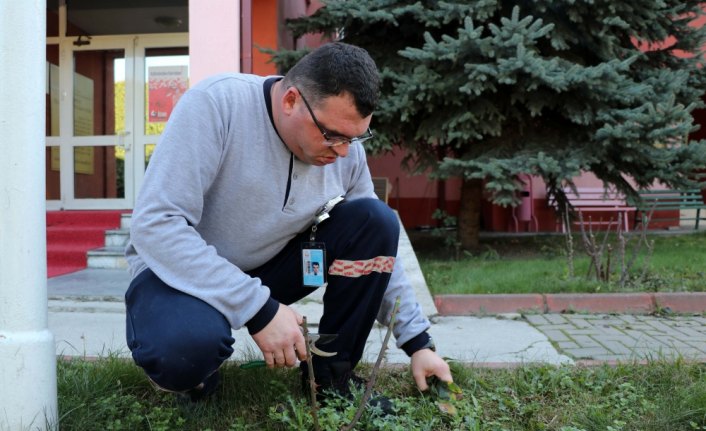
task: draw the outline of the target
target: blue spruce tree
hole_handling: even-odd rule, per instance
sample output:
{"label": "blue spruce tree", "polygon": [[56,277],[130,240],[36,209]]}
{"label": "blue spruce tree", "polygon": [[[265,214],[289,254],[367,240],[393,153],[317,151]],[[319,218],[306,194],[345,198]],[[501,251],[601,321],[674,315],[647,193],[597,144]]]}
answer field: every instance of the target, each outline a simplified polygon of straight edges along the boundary
{"label": "blue spruce tree", "polygon": [[[361,1],[327,0],[317,13],[288,23],[296,37],[314,31],[367,49],[379,65],[383,78],[382,100],[372,126],[382,138],[370,141],[372,151],[384,151],[396,144],[408,150],[408,161],[419,172],[430,168],[437,178],[462,177],[458,238],[465,249],[478,247],[481,197],[485,191],[499,205],[516,205],[522,185],[519,174],[540,175],[561,205],[567,205],[561,189],[586,170],[631,197],[636,195],[627,177],[640,187],[647,187],[657,179],[674,188],[690,185],[697,171],[706,167],[706,142],[688,142],[688,135],[696,129],[691,112],[703,106],[702,98],[706,85],[702,48],[706,31],[688,24],[703,14],[699,1],[598,0],[478,1],[402,1],[380,0]],[[280,52],[274,57],[284,68],[302,53]],[[675,57],[675,48],[693,55]]]}

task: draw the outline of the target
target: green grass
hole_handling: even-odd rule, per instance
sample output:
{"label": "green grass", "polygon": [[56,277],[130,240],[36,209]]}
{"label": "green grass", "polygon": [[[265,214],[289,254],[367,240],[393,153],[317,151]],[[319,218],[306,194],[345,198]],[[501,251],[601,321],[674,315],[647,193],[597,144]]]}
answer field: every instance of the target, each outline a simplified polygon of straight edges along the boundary
{"label": "green grass", "polygon": [[[441,413],[432,399],[419,393],[413,386],[411,377],[406,369],[383,369],[377,389],[393,397],[399,412],[395,417],[381,417],[369,412],[365,414],[356,430],[478,430],[637,431],[706,430],[706,367],[702,364],[654,361],[646,365],[601,366],[596,368],[535,366],[496,370],[478,369],[452,364],[455,380],[463,390],[465,399],[453,402],[458,412],[456,416]],[[223,384],[213,398],[198,404],[180,403],[174,395],[157,391],[149,385],[141,371],[128,360],[106,358],[93,362],[78,360],[60,361],[58,367],[60,428],[64,431],[75,430],[297,430],[312,429],[308,404],[300,390],[297,370],[241,370],[232,363],[223,368]],[[321,409],[319,416],[323,430],[340,429],[353,415],[355,405]]]}
{"label": "green grass", "polygon": [[[706,232],[674,235],[657,234],[648,236],[648,240],[654,240],[654,251],[643,277],[643,269],[647,253],[646,248],[642,247],[631,273],[631,280],[621,289],[618,284],[620,265],[614,238],[610,239],[614,246],[612,264],[613,272],[610,283],[586,279],[589,262],[579,235],[574,235],[574,277],[569,277],[566,238],[562,235],[517,236],[482,240],[482,251],[470,255],[466,253],[456,253],[444,244],[444,239],[428,233],[410,232],[410,237],[432,294],[540,293],[552,293],[603,292],[706,291],[704,276],[706,268]],[[628,258],[632,251],[634,239],[627,246]]]}

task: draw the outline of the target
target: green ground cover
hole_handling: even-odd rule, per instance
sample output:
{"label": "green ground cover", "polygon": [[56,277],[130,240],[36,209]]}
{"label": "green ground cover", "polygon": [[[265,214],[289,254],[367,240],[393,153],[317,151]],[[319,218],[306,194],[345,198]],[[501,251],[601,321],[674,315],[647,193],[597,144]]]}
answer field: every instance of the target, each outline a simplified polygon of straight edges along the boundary
{"label": "green ground cover", "polygon": [[[650,254],[645,246],[641,247],[630,273],[630,278],[623,286],[619,285],[620,260],[617,247],[613,249],[610,280],[606,282],[586,278],[590,260],[578,235],[573,235],[574,259],[574,277],[569,276],[566,239],[564,235],[541,235],[486,238],[482,242],[482,251],[474,253],[460,253],[446,245],[445,239],[428,232],[410,232],[410,237],[424,274],[432,294],[540,293],[647,292],[663,291],[667,292],[706,291],[704,275],[706,271],[706,232],[679,234],[648,234],[647,241],[654,241],[654,251]],[[626,248],[628,258],[637,239],[633,238]],[[614,236],[609,238],[609,242],[616,243]]]}
{"label": "green ground cover", "polygon": [[[393,417],[381,417],[366,411],[356,430],[486,430],[629,431],[706,430],[706,367],[702,364],[654,361],[646,365],[603,366],[592,368],[575,367],[525,366],[514,369],[478,369],[452,364],[456,381],[463,390],[464,399],[453,402],[457,412],[455,416],[440,412],[434,400],[419,393],[412,385],[412,379],[406,370],[383,368],[377,388],[394,397],[399,413]],[[298,370],[241,370],[232,363],[223,367],[223,385],[213,398],[198,404],[179,402],[174,395],[156,391],[147,382],[141,371],[129,361],[106,357],[95,362],[78,360],[60,361],[58,367],[60,428],[64,431],[75,430],[297,430],[313,429],[307,401],[299,388]],[[346,424],[353,415],[355,406],[341,409],[325,408],[318,413],[322,429],[335,430]]]}

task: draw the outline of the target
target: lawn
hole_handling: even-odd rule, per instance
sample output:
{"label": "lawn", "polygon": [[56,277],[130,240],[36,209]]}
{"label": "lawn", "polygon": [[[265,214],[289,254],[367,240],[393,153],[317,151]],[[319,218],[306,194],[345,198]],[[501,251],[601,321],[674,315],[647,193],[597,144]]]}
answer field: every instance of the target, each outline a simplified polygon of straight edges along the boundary
{"label": "lawn", "polygon": [[[618,285],[620,262],[617,244],[614,235],[607,240],[614,245],[612,255],[611,276],[608,282],[585,278],[590,262],[579,235],[573,235],[574,259],[574,276],[570,278],[566,236],[560,235],[545,235],[496,237],[482,239],[482,251],[471,254],[463,252],[459,253],[445,245],[445,239],[431,233],[416,231],[409,235],[432,294],[540,293],[645,292],[677,292],[706,291],[704,276],[706,269],[706,232],[679,234],[647,234],[647,241],[654,241],[653,252],[649,254],[645,246],[640,248],[635,263],[630,270],[631,278],[622,286]],[[638,237],[634,236],[626,247],[626,255],[629,259]]]}
{"label": "lawn", "polygon": [[[382,370],[377,388],[393,397],[398,411],[397,416],[383,417],[366,411],[356,430],[478,430],[637,431],[706,430],[706,367],[702,364],[654,361],[646,365],[603,366],[592,368],[577,367],[527,366],[511,369],[479,369],[452,363],[455,379],[463,391],[464,399],[453,402],[457,415],[441,413],[431,396],[420,394],[412,384],[412,378],[406,369],[388,368]],[[128,360],[105,358],[97,361],[70,360],[58,362],[58,378],[60,425],[61,430],[300,430],[313,429],[307,401],[299,388],[298,370],[243,370],[230,363],[223,368],[223,385],[213,398],[198,404],[180,402],[174,395],[156,391],[147,382],[141,371]],[[353,415],[355,405],[336,409],[328,407],[319,411],[321,429],[339,430]]]}

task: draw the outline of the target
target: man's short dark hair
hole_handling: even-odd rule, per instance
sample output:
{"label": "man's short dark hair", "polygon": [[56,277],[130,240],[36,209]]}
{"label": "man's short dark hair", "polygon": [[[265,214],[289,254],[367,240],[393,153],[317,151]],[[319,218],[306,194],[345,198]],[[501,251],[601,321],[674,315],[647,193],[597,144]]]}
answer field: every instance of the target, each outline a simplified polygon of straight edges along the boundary
{"label": "man's short dark hair", "polygon": [[283,80],[284,88],[294,86],[301,90],[309,102],[315,105],[327,97],[340,95],[345,92],[350,94],[354,99],[357,111],[363,117],[369,116],[375,109],[379,96],[380,79],[377,67],[367,51],[359,47],[340,42],[335,42],[321,46],[304,57],[293,67],[289,71]]}

